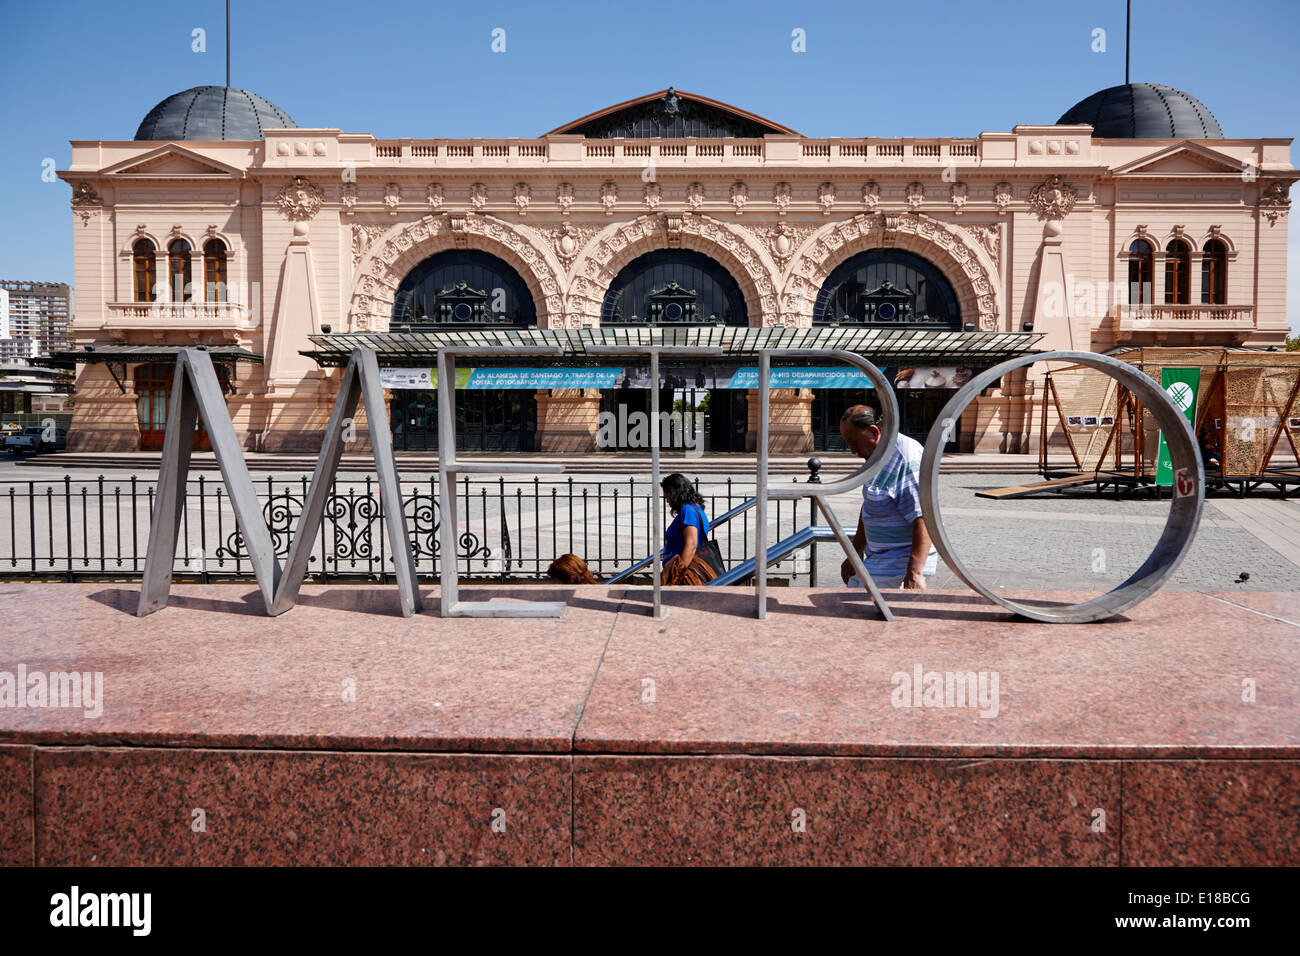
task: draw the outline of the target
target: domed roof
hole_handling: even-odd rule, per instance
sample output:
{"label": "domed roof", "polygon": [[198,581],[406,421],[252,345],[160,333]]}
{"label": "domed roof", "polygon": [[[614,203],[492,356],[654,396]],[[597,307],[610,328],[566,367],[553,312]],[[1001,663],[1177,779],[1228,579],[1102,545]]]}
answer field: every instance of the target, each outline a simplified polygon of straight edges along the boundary
{"label": "domed roof", "polygon": [[1100,138],[1172,139],[1224,139],[1219,122],[1206,106],[1190,94],[1164,85],[1151,83],[1133,83],[1113,87],[1094,93],[1071,108],[1057,121],[1058,125],[1091,124],[1094,128],[1094,136]]}
{"label": "domed roof", "polygon": [[296,128],[297,124],[285,113],[263,97],[250,91],[222,86],[198,86],[170,96],[153,108],[140,124],[134,139],[150,141],[167,140],[262,140],[266,128]]}

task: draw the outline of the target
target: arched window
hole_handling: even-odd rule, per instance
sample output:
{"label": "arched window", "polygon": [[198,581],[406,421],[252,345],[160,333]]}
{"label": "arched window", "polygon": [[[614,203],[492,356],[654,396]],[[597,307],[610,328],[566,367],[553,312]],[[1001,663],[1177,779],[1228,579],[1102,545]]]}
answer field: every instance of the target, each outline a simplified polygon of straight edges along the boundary
{"label": "arched window", "polygon": [[390,326],[394,330],[406,325],[418,331],[419,327],[456,325],[529,327],[537,325],[533,297],[522,277],[505,261],[488,253],[476,250],[449,250],[426,259],[413,268],[402,281],[395,296]]}
{"label": "arched window", "polygon": [[1164,300],[1166,304],[1185,305],[1190,303],[1190,248],[1188,244],[1176,239],[1167,244],[1165,260],[1165,289]]}
{"label": "arched window", "polygon": [[213,238],[204,244],[204,300],[210,302],[227,302],[227,255],[224,243],[219,239]]}
{"label": "arched window", "polygon": [[601,324],[674,325],[707,324],[719,323],[734,326],[748,326],[747,308],[739,285],[723,265],[707,255],[687,249],[656,250],[638,257],[623,267],[610,285],[602,305]]}
{"label": "arched window", "polygon": [[1153,265],[1154,257],[1152,244],[1140,239],[1134,241],[1129,247],[1129,279],[1129,305],[1153,304]]}
{"label": "arched window", "polygon": [[1221,239],[1210,239],[1203,248],[1201,292],[1201,303],[1206,304],[1225,304],[1227,300],[1227,246]]}
{"label": "arched window", "polygon": [[910,326],[937,327],[957,330],[961,329],[961,312],[953,287],[939,268],[921,256],[898,249],[872,249],[854,256],[836,268],[824,282],[814,306],[814,324],[822,325]]}
{"label": "arched window", "polygon": [[132,248],[133,268],[133,300],[137,302],[156,302],[156,249],[153,242],[147,239],[141,238],[135,242]]}
{"label": "arched window", "polygon": [[170,243],[168,248],[169,282],[172,302],[185,302],[192,301],[192,282],[191,245],[183,239],[176,239]]}

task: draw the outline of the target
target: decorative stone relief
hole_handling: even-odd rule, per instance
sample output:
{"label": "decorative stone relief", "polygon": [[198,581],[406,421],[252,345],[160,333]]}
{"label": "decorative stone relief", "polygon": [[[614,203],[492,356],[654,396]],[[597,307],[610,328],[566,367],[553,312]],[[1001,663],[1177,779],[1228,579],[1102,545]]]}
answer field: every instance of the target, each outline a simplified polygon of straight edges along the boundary
{"label": "decorative stone relief", "polygon": [[474,211],[481,212],[487,204],[488,197],[487,186],[479,181],[470,186],[469,201]]}
{"label": "decorative stone relief", "polygon": [[774,186],[773,195],[773,202],[780,216],[785,216],[790,205],[792,194],[792,190],[791,185],[787,182],[779,182]]}
{"label": "decorative stone relief", "polygon": [[358,224],[352,225],[352,256],[354,268],[360,262],[371,243],[386,232],[389,227],[382,224]]}
{"label": "decorative stone relief", "polygon": [[662,192],[659,183],[655,182],[651,182],[643,185],[642,200],[644,206],[647,211],[652,212],[656,211],[660,205],[662,197]]}
{"label": "decorative stone relief", "polygon": [[744,208],[748,200],[748,186],[742,181],[736,181],[731,187],[730,198],[737,215],[743,215]]}
{"label": "decorative stone relief", "polygon": [[1029,206],[1038,214],[1039,218],[1056,220],[1064,218],[1073,208],[1077,199],[1077,192],[1075,188],[1063,182],[1060,176],[1052,175],[1031,190],[1028,200]]}
{"label": "decorative stone relief", "polygon": [[1008,210],[1014,196],[1013,188],[1009,182],[1003,181],[996,184],[994,188],[994,200],[999,215],[1005,214]]}
{"label": "decorative stone relief", "polygon": [[819,185],[818,190],[818,200],[823,215],[829,215],[833,209],[835,201],[835,188],[834,184],[828,181]]}
{"label": "decorative stone relief", "polygon": [[963,227],[971,236],[977,240],[994,261],[999,261],[1000,237],[1000,229],[995,225],[968,225]]}
{"label": "decorative stone relief", "polygon": [[453,246],[459,248],[481,248],[503,258],[524,278],[539,306],[543,303],[552,327],[561,327],[564,298],[559,276],[559,263],[548,244],[539,248],[537,232],[524,226],[515,226],[489,215],[478,216],[461,213],[448,216],[430,215],[374,236],[360,223],[353,233],[354,249],[362,249],[349,312],[350,327],[352,331],[382,329],[387,326],[397,288],[411,268],[428,256]]}
{"label": "decorative stone relief", "polygon": [[907,185],[905,192],[906,201],[909,208],[914,212],[918,210],[925,201],[925,189],[923,184],[917,181],[913,181]]}
{"label": "decorative stone relief", "polygon": [[687,189],[686,202],[687,206],[691,212],[698,212],[704,201],[705,197],[705,192],[703,184],[699,182],[692,182]]}
{"label": "decorative stone relief", "polygon": [[531,188],[525,181],[515,184],[513,192],[513,199],[517,210],[520,216],[525,216],[531,200]]}
{"label": "decorative stone relief", "polygon": [[869,181],[863,186],[862,193],[862,201],[864,206],[871,212],[876,212],[879,206],[881,191],[879,184],[874,181]]}
{"label": "decorative stone relief", "polygon": [[618,191],[617,184],[612,181],[605,181],[601,187],[600,200],[607,216],[613,216],[618,197]]}
{"label": "decorative stone relief", "polygon": [[563,266],[567,269],[579,253],[596,233],[600,232],[600,227],[576,226],[569,222],[565,222],[551,233],[551,242],[556,254]]}
{"label": "decorative stone relief", "polygon": [[287,219],[294,221],[306,221],[314,218],[323,204],[323,192],[303,176],[295,176],[291,182],[282,187],[275,198],[275,203]]}
{"label": "decorative stone relief", "polygon": [[356,184],[349,182],[342,185],[340,192],[340,201],[346,216],[353,216],[355,212],[355,208],[358,201],[358,188]]}
{"label": "decorative stone relief", "polygon": [[567,182],[561,182],[556,189],[556,202],[563,216],[568,216],[575,201],[575,190],[572,184]]}
{"label": "decorative stone relief", "polygon": [[1282,216],[1286,215],[1291,204],[1289,196],[1289,184],[1282,182],[1274,182],[1263,189],[1258,204],[1263,215],[1269,223],[1270,227],[1274,226]]}
{"label": "decorative stone relief", "polygon": [[955,215],[961,215],[968,200],[968,188],[966,184],[962,182],[956,182],[951,185],[949,190],[950,196],[950,201]]}
{"label": "decorative stone relief", "polygon": [[428,207],[431,211],[437,211],[441,210],[445,201],[445,195],[443,187],[440,183],[429,183],[426,189],[426,200]]}
{"label": "decorative stone relief", "polygon": [[394,182],[386,184],[383,198],[383,202],[389,212],[390,216],[397,216],[400,200],[400,186]]}
{"label": "decorative stone relief", "polygon": [[[818,293],[830,272],[850,255],[878,246],[907,248],[931,259],[952,279],[964,312],[978,316],[978,328],[991,331],[998,328],[996,263],[986,264],[971,241],[972,228],[997,229],[992,226],[962,228],[918,213],[888,214],[865,214],[823,226],[795,249],[790,273],[781,296],[786,314],[810,316]],[[987,242],[981,240],[982,251],[992,257]]]}

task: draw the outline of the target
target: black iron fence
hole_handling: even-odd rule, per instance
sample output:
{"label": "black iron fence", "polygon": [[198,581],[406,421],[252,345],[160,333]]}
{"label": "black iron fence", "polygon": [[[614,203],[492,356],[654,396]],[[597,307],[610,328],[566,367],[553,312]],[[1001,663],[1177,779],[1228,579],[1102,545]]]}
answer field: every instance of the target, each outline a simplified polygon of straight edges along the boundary
{"label": "black iron fence", "polygon": [[[660,493],[644,477],[619,480],[465,478],[457,483],[459,533],[456,558],[461,576],[504,581],[543,578],[553,558],[568,552],[583,557],[598,577],[612,576],[653,551],[651,507],[660,507],[665,527],[671,519]],[[142,574],[157,482],[133,477],[117,479],[0,482],[0,577],[34,579],[128,578]],[[357,579],[387,581],[394,568],[377,484],[368,476],[334,481],[309,564],[308,580]],[[189,480],[173,568],[176,580],[207,581],[254,576],[221,478],[202,475]],[[402,483],[402,502],[419,577],[429,581],[439,575],[441,561],[437,479]],[[277,555],[286,558],[309,487],[309,475],[288,480],[269,477],[254,481]],[[752,482],[727,479],[695,481],[711,518],[717,518],[754,495]],[[713,531],[728,566],[752,555],[755,515],[752,508]],[[814,521],[811,504],[773,500],[769,510],[769,544]],[[794,558],[774,572],[795,573]]]}

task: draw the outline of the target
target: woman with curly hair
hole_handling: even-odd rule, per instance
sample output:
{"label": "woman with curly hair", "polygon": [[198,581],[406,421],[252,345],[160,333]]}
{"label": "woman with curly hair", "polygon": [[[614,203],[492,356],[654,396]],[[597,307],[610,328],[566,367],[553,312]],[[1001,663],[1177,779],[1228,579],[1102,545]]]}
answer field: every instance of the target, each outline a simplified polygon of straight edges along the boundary
{"label": "woman with curly hair", "polygon": [[675,518],[665,531],[664,561],[662,583],[667,586],[702,585],[716,578],[716,572],[707,559],[709,520],[704,510],[704,501],[692,483],[683,474],[673,473],[662,479],[661,486],[666,501]]}
{"label": "woman with curly hair", "polygon": [[572,553],[567,553],[554,560],[548,568],[547,573],[552,580],[566,584],[597,584],[598,582],[583,559]]}

